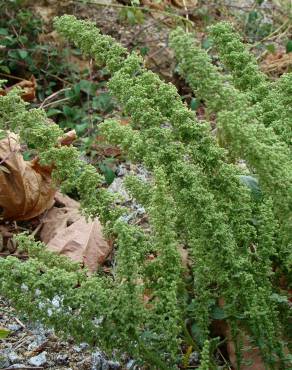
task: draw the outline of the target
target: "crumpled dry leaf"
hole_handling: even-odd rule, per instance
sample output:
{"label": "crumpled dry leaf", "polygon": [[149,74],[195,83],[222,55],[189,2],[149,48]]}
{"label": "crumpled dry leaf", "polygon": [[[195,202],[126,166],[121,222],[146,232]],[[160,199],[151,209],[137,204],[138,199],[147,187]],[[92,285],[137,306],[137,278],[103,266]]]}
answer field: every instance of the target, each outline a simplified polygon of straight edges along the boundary
{"label": "crumpled dry leaf", "polygon": [[37,85],[35,77],[32,75],[30,79],[31,80],[23,80],[5,89],[0,90],[0,95],[5,95],[13,88],[18,87],[22,89],[23,91],[21,95],[22,99],[25,101],[30,102],[34,100],[36,96],[36,89]]}
{"label": "crumpled dry leaf", "polygon": [[285,72],[288,72],[290,70],[288,69],[292,67],[292,53],[286,53],[282,50],[283,51],[279,50],[275,53],[269,53],[261,63],[261,67],[262,71],[269,74],[270,73],[281,74]]}
{"label": "crumpled dry leaf", "polygon": [[6,171],[0,170],[0,199],[1,215],[3,219],[26,220],[36,217],[54,205],[54,198],[55,190],[53,187],[49,171],[39,166],[35,161],[29,162],[24,160],[20,150],[20,143],[17,135],[13,133],[8,133],[8,136],[0,141],[0,160],[1,166],[5,167]]}
{"label": "crumpled dry leaf", "polygon": [[96,271],[97,267],[103,263],[111,251],[112,247],[104,238],[102,232],[102,227],[98,219],[87,222],[85,218],[79,212],[80,204],[67,196],[57,193],[55,198],[56,202],[59,207],[54,207],[48,211],[46,216],[43,221],[44,226],[41,231],[40,237],[43,242],[47,244],[48,249],[61,255],[65,255],[74,261],[86,266],[90,272]]}

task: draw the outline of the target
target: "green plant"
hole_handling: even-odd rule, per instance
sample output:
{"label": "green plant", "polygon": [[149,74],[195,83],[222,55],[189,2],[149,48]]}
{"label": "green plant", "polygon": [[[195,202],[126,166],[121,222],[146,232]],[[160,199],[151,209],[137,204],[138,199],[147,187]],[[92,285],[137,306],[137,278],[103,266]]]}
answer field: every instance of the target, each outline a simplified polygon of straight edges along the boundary
{"label": "green plant", "polygon": [[[130,54],[110,37],[102,35],[91,22],[79,21],[73,16],[63,16],[55,20],[55,28],[85,53],[95,59],[99,66],[106,66],[111,76],[108,87],[130,118],[130,126],[122,126],[117,120],[109,119],[100,125],[101,132],[111,143],[118,144],[132,160],[142,162],[152,171],[153,179],[146,183],[134,177],[127,178],[127,188],[149,213],[150,230],[146,231],[139,227],[127,224],[121,216],[125,211],[117,206],[103,185],[104,180],[93,167],[85,164],[79,158],[75,148],[57,148],[55,139],[60,135],[60,129],[47,126],[43,111],[26,111],[16,91],[0,99],[0,126],[19,132],[22,139],[39,149],[42,163],[55,165],[53,177],[66,190],[74,188],[78,190],[83,209],[90,216],[99,216],[105,228],[105,234],[115,239],[117,267],[112,276],[106,277],[101,272],[90,277],[63,259],[43,250],[43,246],[24,236],[19,237],[20,246],[27,250],[31,257],[27,262],[23,263],[11,257],[0,261],[0,292],[14,301],[17,308],[81,340],[100,345],[107,350],[126,351],[151,368],[164,369],[176,369],[181,343],[203,348],[201,369],[217,368],[212,355],[211,323],[215,319],[225,319],[231,328],[233,340],[240,349],[241,335],[247,331],[260,351],[267,368],[285,367],[286,361],[283,338],[286,323],[280,301],[276,302],[274,293],[280,293],[273,272],[273,263],[285,250],[283,240],[288,239],[287,229],[278,226],[281,219],[280,203],[284,213],[289,216],[289,208],[283,203],[292,201],[282,187],[277,203],[274,191],[263,186],[262,196],[255,196],[254,183],[241,176],[245,175],[238,166],[229,163],[225,150],[221,148],[211,134],[209,123],[197,121],[194,113],[183,104],[174,86],[163,82],[155,74],[143,68],[143,60],[134,53]],[[285,145],[272,163],[281,179],[287,186],[289,177],[285,171],[279,172],[279,161],[286,158]],[[190,272],[185,274],[178,248],[179,243],[189,251]],[[51,130],[49,146],[45,148],[42,140],[45,130]],[[61,303],[56,310],[52,305],[52,299],[57,296]],[[37,122],[34,130],[43,134],[34,136],[31,130],[33,120]],[[197,345],[194,331],[188,329],[196,327],[199,339]],[[274,180],[269,171],[266,182]],[[240,139],[234,133],[235,147]],[[241,357],[239,352],[237,362],[240,367]],[[221,79],[216,75],[219,88]],[[223,308],[218,304],[224,300]],[[253,106],[250,99],[246,104]]]}

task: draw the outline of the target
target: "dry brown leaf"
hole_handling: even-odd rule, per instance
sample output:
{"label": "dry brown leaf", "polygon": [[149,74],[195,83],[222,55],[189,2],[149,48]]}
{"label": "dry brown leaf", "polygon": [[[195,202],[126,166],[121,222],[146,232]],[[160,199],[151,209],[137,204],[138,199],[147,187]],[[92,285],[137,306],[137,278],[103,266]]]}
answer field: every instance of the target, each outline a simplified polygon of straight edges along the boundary
{"label": "dry brown leaf", "polygon": [[61,255],[65,255],[74,261],[86,266],[90,272],[96,271],[97,267],[103,263],[111,251],[112,247],[104,238],[102,232],[102,227],[98,219],[87,222],[85,218],[79,212],[80,207],[79,203],[57,192],[56,197],[56,201],[58,205],[63,205],[62,208],[53,207],[47,214],[43,221],[44,225],[42,229],[40,237],[42,241],[46,243],[49,250],[56,252]]}
{"label": "dry brown leaf", "polygon": [[3,219],[26,220],[36,217],[54,205],[54,198],[55,190],[52,185],[52,181],[47,169],[43,169],[34,162],[28,162],[24,160],[20,150],[20,143],[17,135],[13,133],[8,133],[8,137],[0,141],[0,159],[1,165],[5,167],[8,171],[0,171],[0,205]]}
{"label": "dry brown leaf", "polygon": [[36,96],[36,89],[37,85],[35,77],[32,75],[30,79],[31,80],[23,80],[18,83],[13,85],[8,88],[1,90],[0,91],[0,95],[5,95],[13,88],[18,87],[22,89],[23,91],[21,95],[22,99],[25,101],[30,102],[34,100]]}
{"label": "dry brown leaf", "polygon": [[286,53],[282,51],[277,51],[276,53],[272,53],[268,54],[261,64],[261,69],[266,73],[282,73],[287,72],[290,70],[288,69],[292,67],[292,53]]}

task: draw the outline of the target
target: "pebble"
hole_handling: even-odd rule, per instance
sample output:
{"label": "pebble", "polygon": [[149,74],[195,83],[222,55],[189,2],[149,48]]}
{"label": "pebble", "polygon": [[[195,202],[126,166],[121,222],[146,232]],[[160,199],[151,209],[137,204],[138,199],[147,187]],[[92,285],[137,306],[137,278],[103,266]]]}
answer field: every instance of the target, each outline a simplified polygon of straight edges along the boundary
{"label": "pebble", "polygon": [[69,359],[67,354],[59,354],[56,358],[56,362],[61,365],[65,365],[68,364]]}
{"label": "pebble", "polygon": [[46,364],[47,360],[46,356],[46,352],[43,352],[38,355],[30,358],[28,361],[30,365],[38,367],[43,365]]}
{"label": "pebble", "polygon": [[9,324],[7,327],[9,330],[15,332],[21,329],[22,327],[20,325],[16,324]]}
{"label": "pebble", "polygon": [[19,362],[20,358],[16,352],[13,351],[9,353],[8,356],[9,361],[13,364]]}
{"label": "pebble", "polygon": [[22,369],[26,367],[26,365],[19,363],[15,364],[13,364],[13,365],[8,368],[10,369]]}

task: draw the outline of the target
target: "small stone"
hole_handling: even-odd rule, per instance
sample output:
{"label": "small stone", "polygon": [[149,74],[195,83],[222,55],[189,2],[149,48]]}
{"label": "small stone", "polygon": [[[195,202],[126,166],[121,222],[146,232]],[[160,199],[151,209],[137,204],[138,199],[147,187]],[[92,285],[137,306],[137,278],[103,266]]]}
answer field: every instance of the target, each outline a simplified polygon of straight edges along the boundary
{"label": "small stone", "polygon": [[18,361],[19,363],[20,358],[16,352],[13,351],[9,353],[8,356],[9,361],[13,364],[17,363]]}
{"label": "small stone", "polygon": [[46,356],[46,352],[45,352],[40,353],[40,354],[29,359],[28,361],[30,365],[38,367],[43,365],[46,364],[47,360]]}
{"label": "small stone", "polygon": [[69,359],[67,354],[59,354],[56,358],[56,362],[61,365],[65,365],[69,363],[68,362]]}
{"label": "small stone", "polygon": [[108,361],[109,369],[112,370],[117,370],[121,369],[121,366],[119,362],[112,361]]}
{"label": "small stone", "polygon": [[17,324],[11,324],[7,325],[7,328],[11,331],[15,332],[21,329],[21,326]]}
{"label": "small stone", "polygon": [[22,369],[26,367],[26,365],[19,363],[15,364],[13,364],[13,365],[8,368],[10,369]]}

